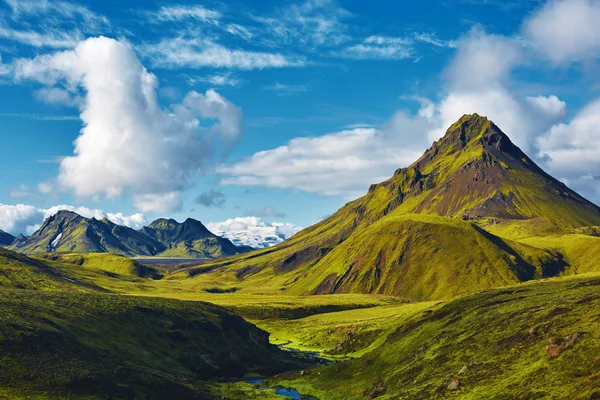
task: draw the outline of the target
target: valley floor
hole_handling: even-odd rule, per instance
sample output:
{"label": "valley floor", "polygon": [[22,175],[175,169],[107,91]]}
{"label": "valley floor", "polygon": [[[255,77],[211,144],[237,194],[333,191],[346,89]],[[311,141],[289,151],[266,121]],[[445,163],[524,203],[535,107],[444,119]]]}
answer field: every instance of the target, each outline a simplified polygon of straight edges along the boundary
{"label": "valley floor", "polygon": [[[151,270],[118,256],[76,255],[57,255],[52,259],[32,259],[7,253],[2,264],[0,332],[0,398],[31,399],[169,398],[196,399],[283,399],[288,394],[323,400],[350,399],[600,399],[600,274],[592,273],[539,280],[492,289],[440,301],[415,302],[399,297],[357,294],[297,296],[246,291],[216,291],[193,280],[160,279],[161,269]],[[327,365],[315,361],[315,356],[328,360]]]}

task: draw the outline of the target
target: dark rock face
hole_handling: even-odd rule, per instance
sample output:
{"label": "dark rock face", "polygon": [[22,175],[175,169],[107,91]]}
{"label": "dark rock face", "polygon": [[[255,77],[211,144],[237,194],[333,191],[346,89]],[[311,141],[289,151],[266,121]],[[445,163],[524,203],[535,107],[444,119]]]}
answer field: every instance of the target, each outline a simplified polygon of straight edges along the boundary
{"label": "dark rock face", "polygon": [[15,237],[1,230],[0,231],[0,246],[8,246],[12,244],[15,240]]}

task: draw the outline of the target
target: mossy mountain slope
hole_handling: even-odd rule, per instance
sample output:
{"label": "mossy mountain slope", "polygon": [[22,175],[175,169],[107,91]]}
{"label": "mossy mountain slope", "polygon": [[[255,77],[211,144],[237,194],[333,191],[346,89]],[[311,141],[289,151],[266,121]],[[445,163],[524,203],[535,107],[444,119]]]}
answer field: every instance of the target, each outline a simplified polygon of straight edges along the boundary
{"label": "mossy mountain slope", "polygon": [[559,253],[497,236],[482,228],[490,224],[546,219],[550,232],[567,232],[579,227],[597,225],[600,220],[600,209],[548,175],[530,159],[494,124],[486,118],[473,114],[462,117],[410,167],[399,169],[392,178],[372,186],[364,197],[347,204],[327,219],[302,231],[287,241],[275,247],[189,269],[179,275],[190,274],[201,284],[215,283],[250,291],[284,291],[291,294],[340,293],[376,293],[408,296],[420,300],[446,298],[478,290],[561,273],[568,266]]}
{"label": "mossy mountain slope", "polygon": [[44,223],[31,237],[15,240],[9,248],[26,254],[37,254],[50,252],[71,253],[98,253],[107,252],[129,256],[153,256],[157,255],[164,256],[191,257],[206,258],[237,254],[243,251],[239,249],[228,240],[217,236],[208,231],[200,222],[190,219],[181,224],[173,220],[157,220],[148,227],[137,230],[116,224],[106,219],[85,218],[71,211],[61,211],[47,219]]}
{"label": "mossy mountain slope", "polygon": [[1,230],[0,231],[0,246],[8,246],[10,245],[14,242],[15,238],[15,237]]}
{"label": "mossy mountain slope", "polygon": [[247,250],[238,248],[229,240],[215,235],[211,232],[200,222],[189,218],[182,223],[179,223],[172,219],[160,219],[153,222],[147,227],[140,229],[142,233],[165,246],[165,250],[161,254],[161,256],[210,258],[215,258],[244,252]]}

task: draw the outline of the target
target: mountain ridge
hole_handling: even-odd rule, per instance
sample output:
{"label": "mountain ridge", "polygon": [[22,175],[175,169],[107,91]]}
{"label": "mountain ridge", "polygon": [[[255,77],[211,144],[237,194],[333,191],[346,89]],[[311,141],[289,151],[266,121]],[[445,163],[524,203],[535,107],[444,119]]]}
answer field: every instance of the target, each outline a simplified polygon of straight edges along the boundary
{"label": "mountain ridge", "polygon": [[139,230],[115,224],[107,219],[86,218],[72,211],[62,210],[46,219],[40,228],[28,238],[20,236],[7,248],[27,254],[33,254],[53,252],[98,253],[108,252],[129,256],[166,256],[175,255],[179,257],[202,258],[210,258],[236,254],[245,250],[239,249],[228,240],[214,235],[200,222],[189,218],[181,224],[174,220],[160,219]]}

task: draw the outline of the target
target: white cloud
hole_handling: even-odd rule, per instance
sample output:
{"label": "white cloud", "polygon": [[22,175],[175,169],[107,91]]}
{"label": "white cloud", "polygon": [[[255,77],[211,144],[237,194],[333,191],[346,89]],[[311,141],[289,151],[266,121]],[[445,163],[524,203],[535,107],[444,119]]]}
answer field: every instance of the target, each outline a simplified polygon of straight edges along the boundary
{"label": "white cloud", "polygon": [[17,61],[17,79],[35,79],[51,87],[59,87],[77,95],[82,87],[85,100],[80,117],[84,126],[75,142],[74,155],[61,160],[57,182],[60,189],[73,191],[77,196],[116,196],[127,190],[136,197],[135,203],[143,210],[167,210],[166,205],[177,207],[181,204],[172,198],[160,205],[151,206],[152,200],[184,190],[190,177],[197,173],[210,162],[217,145],[232,146],[241,134],[241,110],[214,91],[209,89],[205,94],[190,91],[181,104],[172,105],[170,110],[162,109],[157,101],[158,79],[146,70],[129,47],[112,39],[98,37],[81,42],[74,50]]}
{"label": "white cloud", "polygon": [[337,54],[342,57],[361,60],[368,59],[389,59],[396,60],[409,58],[413,57],[413,41],[407,38],[390,37],[380,36],[370,36],[360,43],[346,47]]}
{"label": "white cloud", "polygon": [[371,184],[387,179],[398,168],[409,164],[418,158],[427,145],[424,134],[431,126],[428,120],[422,116],[410,116],[403,112],[397,112],[388,125],[380,129],[370,128],[360,128],[332,133],[317,137],[295,138],[279,148],[259,152],[241,162],[220,168],[220,172],[225,175],[221,183],[254,186],[263,186],[279,188],[293,188],[313,193],[342,196],[346,198],[353,198],[363,194]]}
{"label": "white cloud", "polygon": [[130,227],[134,229],[140,229],[148,223],[144,215],[140,213],[136,213],[131,215],[125,215],[119,212],[115,214],[111,213],[107,213],[106,216],[107,219],[116,224]]}
{"label": "white cloud", "polygon": [[227,238],[237,245],[244,245],[256,248],[262,248],[269,247],[282,242],[300,231],[302,228],[291,223],[267,222],[260,218],[259,217],[239,217],[220,222],[210,223],[206,224],[207,228],[216,235],[222,236]]}
{"label": "white cloud", "polygon": [[265,89],[271,91],[275,92],[279,96],[291,95],[306,92],[310,89],[305,85],[298,85],[282,84],[277,82],[274,84],[269,86],[265,86]]}
{"label": "white cloud", "polygon": [[0,204],[0,229],[11,234],[16,235],[21,233],[29,235],[37,229],[43,220],[43,212],[35,208],[35,207],[21,204],[15,205],[8,205]]}
{"label": "white cloud", "polygon": [[[415,116],[401,111],[395,114],[388,125],[380,128],[358,128],[311,138],[297,138],[278,148],[259,152],[244,160],[220,169],[223,176],[222,183],[229,184],[297,189],[313,193],[354,198],[364,193],[369,185],[387,179],[398,168],[406,166],[415,161],[429,144],[443,135],[448,127],[465,114],[476,113],[489,117],[525,151],[535,151],[536,138],[555,124],[566,118],[566,104],[555,96],[528,97],[515,95],[508,89],[511,71],[522,62],[521,42],[508,38],[487,34],[478,27],[457,42],[458,50],[445,75],[446,85],[437,102],[419,97],[410,97],[422,106]],[[377,45],[397,43],[387,37],[371,37],[368,42]]]}
{"label": "white cloud", "polygon": [[258,22],[265,25],[266,44],[277,46],[297,45],[311,49],[323,46],[336,46],[350,39],[347,33],[348,26],[342,21],[352,15],[348,11],[338,6],[335,0],[308,0],[301,3],[287,5],[280,9],[274,17],[253,17]]}
{"label": "white cloud", "polygon": [[448,48],[456,48],[459,44],[454,40],[447,40],[439,39],[435,34],[426,32],[419,33],[414,33],[412,38],[416,41],[426,43],[437,47]]}
{"label": "white cloud", "polygon": [[32,206],[23,204],[11,205],[0,204],[0,229],[15,235],[21,234],[30,235],[36,231],[47,218],[62,210],[67,210],[75,212],[87,218],[92,218],[101,219],[105,217],[114,223],[131,227],[135,229],[139,229],[146,224],[146,218],[141,214],[135,214],[128,216],[121,213],[105,213],[101,210],[97,209],[90,209],[86,207],[79,207],[67,205],[59,205],[46,209],[37,208]]}
{"label": "white cloud", "polygon": [[524,55],[521,42],[502,36],[486,34],[481,28],[474,28],[458,42],[458,49],[455,56],[446,71],[447,91],[439,102],[434,105],[430,117],[437,126],[428,133],[430,142],[440,138],[449,126],[465,114],[476,113],[486,116],[492,120],[525,152],[530,152],[534,149],[536,138],[556,123],[567,117],[566,104],[554,96],[523,97],[515,95],[508,88],[511,71],[523,62]]}
{"label": "white cloud", "polygon": [[418,59],[416,47],[419,43],[424,43],[432,46],[444,48],[457,48],[457,42],[452,40],[449,41],[440,39],[434,34],[430,33],[412,33],[402,37],[395,37],[380,35],[373,35],[366,38],[359,43],[348,46],[340,51],[334,53],[334,55],[358,60],[373,59],[391,60],[414,59]]}
{"label": "white cloud", "polygon": [[522,61],[523,56],[519,41],[502,36],[487,34],[481,27],[475,27],[466,36],[459,41],[457,51],[451,63],[446,72],[451,88],[468,89],[479,89],[484,88],[488,85],[501,83],[507,79],[511,70]]}
{"label": "white cloud", "polygon": [[89,30],[89,28],[101,27],[111,25],[106,17],[93,12],[85,6],[80,5],[58,0],[3,0],[8,4],[12,11],[12,17],[16,20],[26,19],[32,17],[44,17],[44,23],[49,24],[58,25],[64,22],[64,19],[82,19]]}
{"label": "white cloud", "polygon": [[248,28],[240,25],[238,24],[232,23],[226,25],[225,30],[232,35],[237,36],[243,39],[248,40],[252,39],[254,37],[254,33]]}
{"label": "white cloud", "polygon": [[139,210],[143,212],[149,212],[162,213],[182,210],[182,204],[181,193],[177,192],[168,192],[170,193],[158,194],[149,194],[135,195],[133,199],[134,206]]}
{"label": "white cloud", "polygon": [[182,5],[177,5],[173,6],[163,6],[155,13],[153,15],[155,21],[181,21],[189,19],[205,22],[205,23],[218,24],[221,17],[222,17],[221,13],[215,10],[208,9],[199,5],[190,6]]}
{"label": "white cloud", "polygon": [[600,3],[596,0],[550,0],[537,12],[525,22],[523,29],[527,38],[531,40],[541,53],[555,63],[559,63],[585,59],[594,59],[600,55]]}
{"label": "white cloud", "polygon": [[568,181],[573,188],[581,191],[585,194],[596,199],[600,198],[600,187],[597,183],[600,179],[600,159],[598,155],[600,151],[600,99],[597,99],[586,106],[576,114],[571,122],[564,124],[558,124],[550,129],[546,134],[538,139],[540,155],[547,158],[545,164],[550,173]]}
{"label": "white cloud", "polygon": [[203,77],[189,77],[188,80],[191,85],[195,85],[198,82],[205,82],[215,86],[237,86],[241,83],[240,79],[239,79],[234,76],[229,72],[221,74],[214,74],[209,76]]}
{"label": "white cloud", "polygon": [[[55,184],[51,182],[42,182],[37,185],[37,190],[42,194],[50,194],[54,189],[55,188]],[[59,159],[62,160],[62,157]]]}
{"label": "white cloud", "polygon": [[164,68],[201,67],[223,68],[247,70],[269,68],[298,67],[306,65],[306,61],[301,57],[287,56],[277,53],[271,53],[241,50],[232,50],[205,38],[190,38],[178,37],[163,40],[154,44],[144,45],[140,47],[143,53],[150,58],[153,64]]}
{"label": "white cloud", "polygon": [[64,31],[53,29],[48,29],[43,32],[39,32],[28,30],[18,30],[9,27],[0,22],[0,38],[2,38],[18,42],[27,45],[35,47],[68,48],[74,47],[82,37],[79,32],[68,31]]}
{"label": "white cloud", "polygon": [[44,102],[49,104],[64,105],[72,107],[77,107],[81,105],[83,100],[80,96],[72,93],[64,89],[59,88],[55,87],[45,87],[34,92],[34,97],[39,101]]}
{"label": "white cloud", "polygon": [[110,30],[110,23],[106,17],[93,12],[85,6],[58,0],[4,0],[12,12],[13,26],[4,20],[0,20],[0,38],[11,40],[31,47],[72,48],[87,34]]}
{"label": "white cloud", "polygon": [[9,194],[10,197],[15,198],[19,198],[31,196],[34,193],[31,188],[30,188],[26,185],[22,184],[17,187],[12,189]]}

